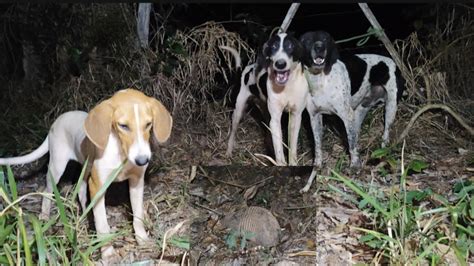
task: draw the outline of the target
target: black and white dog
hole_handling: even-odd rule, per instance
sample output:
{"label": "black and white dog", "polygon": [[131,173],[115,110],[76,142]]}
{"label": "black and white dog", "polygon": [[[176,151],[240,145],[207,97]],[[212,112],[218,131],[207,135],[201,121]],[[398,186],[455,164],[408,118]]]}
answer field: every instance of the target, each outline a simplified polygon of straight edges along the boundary
{"label": "black and white dog", "polygon": [[[261,53],[257,58],[257,62],[244,68],[241,78],[241,84],[239,93],[237,97],[236,106],[232,118],[232,124],[226,154],[230,158],[235,142],[235,134],[249,97],[253,95],[266,102],[270,116],[270,127],[275,155],[277,165],[286,165],[285,155],[284,157],[281,123],[281,118],[283,111],[288,111],[290,116],[289,131],[289,165],[296,165],[297,155],[297,143],[299,131],[301,124],[301,117],[306,105],[306,100],[308,93],[308,85],[303,73],[302,57],[304,49],[299,41],[294,37],[285,33],[280,33],[271,37],[264,45]],[[233,48],[227,47],[220,47],[231,51],[234,56],[238,56],[238,53]],[[235,60],[240,63],[240,58]]]}
{"label": "black and white dog", "polygon": [[[351,158],[351,166],[359,167],[360,163],[357,148],[358,136],[363,121],[369,110],[379,103],[385,103],[385,123],[382,146],[388,144],[390,127],[394,120],[397,108],[397,96],[401,96],[403,88],[403,80],[393,60],[387,57],[374,54],[358,54],[341,60],[335,43],[331,35],[323,31],[308,32],[301,36],[300,40],[305,48],[306,55],[304,60],[306,68],[305,74],[308,78],[310,93],[307,104],[307,108],[311,118],[315,144],[315,158],[314,165],[319,167],[322,163],[321,145],[322,131],[322,123],[321,114],[330,113],[338,115],[345,124]],[[303,191],[307,191],[314,178],[313,172]]]}
{"label": "black and white dog", "polygon": [[339,54],[337,50],[335,42],[329,34],[321,31],[315,32],[307,32],[299,38],[305,49],[305,55],[304,59],[305,69],[305,73],[309,86],[310,95],[307,101],[307,107],[313,132],[315,144],[315,154],[314,165],[318,167],[322,166],[322,153],[321,149],[322,143],[322,114],[335,114],[343,121],[347,135],[352,167],[360,167],[360,161],[357,147],[358,131],[354,122],[354,111],[351,107],[351,86],[348,72],[344,63],[339,60]]}

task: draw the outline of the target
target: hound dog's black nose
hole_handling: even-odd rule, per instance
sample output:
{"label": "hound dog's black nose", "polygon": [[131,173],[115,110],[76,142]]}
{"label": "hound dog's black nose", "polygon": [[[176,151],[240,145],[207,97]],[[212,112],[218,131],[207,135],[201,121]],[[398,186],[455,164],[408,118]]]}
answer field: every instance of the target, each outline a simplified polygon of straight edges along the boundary
{"label": "hound dog's black nose", "polygon": [[281,69],[279,70],[285,69],[286,65],[286,61],[282,59],[279,60],[275,62],[275,68],[277,69]]}
{"label": "hound dog's black nose", "polygon": [[144,165],[148,164],[149,160],[150,159],[146,156],[139,156],[135,158],[135,161],[136,165],[140,166],[144,166]]}

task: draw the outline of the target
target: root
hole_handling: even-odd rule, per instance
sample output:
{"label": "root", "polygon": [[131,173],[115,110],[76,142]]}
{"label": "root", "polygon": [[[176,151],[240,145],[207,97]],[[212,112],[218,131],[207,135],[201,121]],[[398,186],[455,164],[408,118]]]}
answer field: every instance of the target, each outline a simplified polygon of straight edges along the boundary
{"label": "root", "polygon": [[455,112],[448,106],[444,104],[428,104],[416,112],[411,119],[406,127],[397,140],[397,144],[404,140],[408,134],[409,131],[413,126],[418,117],[423,113],[431,109],[441,109],[447,112],[457,120],[470,134],[470,135],[474,135],[474,129],[468,125],[460,115]]}

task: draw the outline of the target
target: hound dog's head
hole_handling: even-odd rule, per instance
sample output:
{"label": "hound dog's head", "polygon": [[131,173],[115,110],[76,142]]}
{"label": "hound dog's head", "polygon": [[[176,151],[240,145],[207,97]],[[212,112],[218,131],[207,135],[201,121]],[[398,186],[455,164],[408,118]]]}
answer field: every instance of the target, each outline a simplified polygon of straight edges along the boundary
{"label": "hound dog's head", "polygon": [[120,147],[120,152],[132,163],[137,166],[143,166],[147,165],[151,157],[150,140],[151,131],[160,144],[165,141],[170,137],[173,119],[163,104],[154,98],[147,96],[141,92],[133,89],[126,89],[117,92],[109,99],[102,102],[91,110],[88,115],[85,122],[85,131],[88,138],[100,149],[105,149],[111,136],[118,140]]}
{"label": "hound dog's head", "polygon": [[299,41],[291,35],[284,33],[280,33],[273,36],[264,44],[262,54],[265,62],[258,62],[269,71],[269,76],[274,83],[280,86],[284,86],[288,80],[291,73],[301,61],[304,49]]}
{"label": "hound dog's head", "polygon": [[312,32],[308,32],[302,35],[299,39],[303,46],[305,51],[305,53],[303,61],[305,65],[311,73],[316,74],[322,71],[327,75],[331,70],[332,66],[339,58],[339,54],[334,40],[330,34],[324,31],[314,31]]}

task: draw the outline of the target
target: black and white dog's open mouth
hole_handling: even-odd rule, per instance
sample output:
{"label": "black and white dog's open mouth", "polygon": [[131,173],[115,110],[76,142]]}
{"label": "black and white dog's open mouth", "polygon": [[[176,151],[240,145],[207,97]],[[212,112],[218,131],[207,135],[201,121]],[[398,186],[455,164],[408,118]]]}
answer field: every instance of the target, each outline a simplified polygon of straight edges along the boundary
{"label": "black and white dog's open mouth", "polygon": [[282,71],[275,70],[275,82],[280,85],[283,85],[288,81],[289,77],[290,70]]}
{"label": "black and white dog's open mouth", "polygon": [[324,64],[325,62],[325,58],[321,57],[317,57],[313,59],[313,61],[315,65],[320,66]]}

